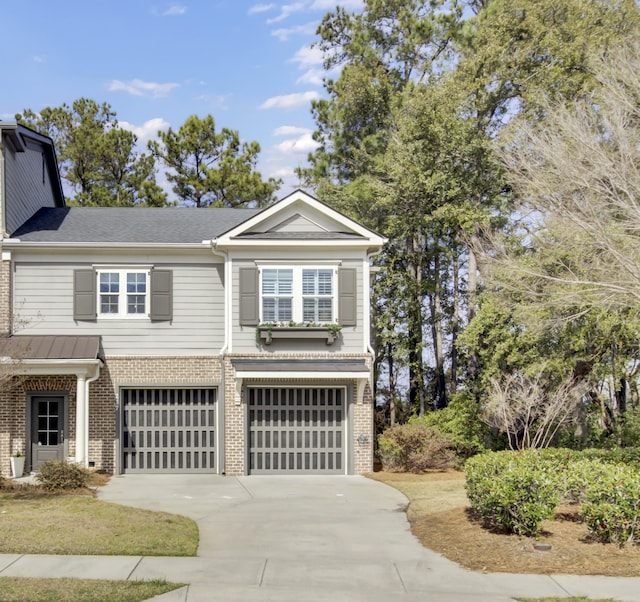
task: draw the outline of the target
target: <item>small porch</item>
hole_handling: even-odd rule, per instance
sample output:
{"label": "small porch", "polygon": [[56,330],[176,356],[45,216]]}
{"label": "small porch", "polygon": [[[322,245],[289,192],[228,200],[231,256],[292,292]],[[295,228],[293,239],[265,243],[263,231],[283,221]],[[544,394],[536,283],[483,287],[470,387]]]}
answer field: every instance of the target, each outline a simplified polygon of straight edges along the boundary
{"label": "small porch", "polygon": [[0,380],[7,384],[2,390],[0,405],[11,411],[0,412],[0,458],[3,474],[9,475],[9,456],[18,453],[25,455],[25,473],[32,471],[47,460],[66,460],[88,467],[89,417],[89,384],[99,378],[103,362],[99,336],[31,336],[19,335],[0,340]]}

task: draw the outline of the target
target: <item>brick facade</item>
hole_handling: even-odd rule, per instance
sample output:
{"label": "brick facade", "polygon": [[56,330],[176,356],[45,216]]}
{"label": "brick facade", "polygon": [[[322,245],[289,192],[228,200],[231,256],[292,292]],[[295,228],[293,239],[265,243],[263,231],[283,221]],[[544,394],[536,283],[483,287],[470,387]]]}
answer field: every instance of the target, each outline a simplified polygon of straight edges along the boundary
{"label": "brick facade", "polygon": [[[325,380],[312,382],[308,380],[287,378],[274,378],[267,381],[244,380],[240,403],[237,399],[235,373],[232,363],[233,359],[264,359],[264,355],[232,354],[226,356],[224,361],[225,379],[225,471],[227,475],[246,475],[246,435],[248,428],[246,421],[246,411],[244,393],[245,387],[255,385],[297,387],[313,385],[348,386],[352,393],[349,407],[353,432],[346,440],[352,442],[352,450],[347,451],[349,455],[353,454],[353,473],[358,474],[373,471],[373,404],[371,382],[367,383],[361,404],[355,399],[357,388],[356,382],[346,379]],[[364,359],[370,371],[373,361],[370,355],[348,355],[322,354],[304,355],[297,353],[270,356],[270,359],[305,359],[312,360],[335,359]],[[358,438],[362,435],[367,439],[359,443]]]}
{"label": "brick facade", "polygon": [[[218,356],[184,357],[108,357],[98,379],[90,384],[89,399],[89,421],[88,460],[90,467],[111,472],[116,471],[118,390],[124,386],[146,387],[216,386],[224,399],[225,475],[246,475],[246,408],[244,399],[237,403],[236,397],[235,374],[231,359],[257,359],[263,355],[227,355],[222,362]],[[10,475],[9,456],[16,451],[25,452],[27,439],[27,397],[29,393],[64,393],[68,399],[66,437],[68,445],[67,455],[75,456],[76,418],[76,380],[74,376],[13,377],[0,393],[0,442],[1,474]],[[355,398],[357,389],[355,381],[344,379],[310,381],[301,379],[277,378],[262,382],[247,380],[242,385],[288,386],[292,387],[315,385],[345,386],[351,391],[349,409],[352,434],[346,439],[352,443],[348,453],[352,458],[353,473],[359,474],[373,470],[373,406],[370,383],[365,386],[363,401],[359,404]],[[288,356],[284,354],[277,358],[316,359],[338,359],[332,354],[302,356],[298,354]],[[341,359],[364,359],[371,367],[371,358],[367,355],[343,355]],[[224,393],[220,389],[223,368],[225,387]]]}
{"label": "brick facade", "polygon": [[2,260],[0,263],[0,336],[6,336],[10,334],[11,330],[11,305],[10,301],[11,297],[11,261]]}

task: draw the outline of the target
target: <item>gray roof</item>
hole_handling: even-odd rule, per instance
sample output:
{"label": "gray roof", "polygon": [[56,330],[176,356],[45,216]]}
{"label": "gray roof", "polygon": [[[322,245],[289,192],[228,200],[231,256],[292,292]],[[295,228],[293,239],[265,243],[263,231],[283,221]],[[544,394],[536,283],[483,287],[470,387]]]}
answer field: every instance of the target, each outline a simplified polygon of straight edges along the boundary
{"label": "gray roof", "polygon": [[260,209],[206,208],[149,208],[83,207],[65,208],[43,208],[11,235],[23,241],[34,242],[69,243],[152,243],[181,244],[197,243],[217,237],[240,224],[261,211]]}
{"label": "gray roof", "polygon": [[100,358],[100,336],[33,336],[19,335],[4,339],[0,339],[0,356],[7,356],[19,360],[47,359],[92,360]]}
{"label": "gray roof", "polygon": [[358,359],[246,359],[232,359],[231,361],[234,368],[240,371],[270,371],[281,373],[283,377],[290,376],[288,373],[297,372],[333,372],[337,373],[354,372],[369,372],[364,360]]}

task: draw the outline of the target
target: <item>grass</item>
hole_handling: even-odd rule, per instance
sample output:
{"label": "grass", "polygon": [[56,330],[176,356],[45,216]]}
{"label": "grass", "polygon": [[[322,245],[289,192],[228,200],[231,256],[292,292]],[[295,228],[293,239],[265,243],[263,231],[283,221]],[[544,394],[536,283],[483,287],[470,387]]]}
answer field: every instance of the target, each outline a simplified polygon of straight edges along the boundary
{"label": "grass", "polygon": [[[471,511],[464,489],[465,479],[463,473],[452,471],[428,473],[421,475],[378,472],[367,476],[396,488],[406,495],[410,502],[407,512],[412,531],[422,544],[470,570],[490,572],[626,576],[640,577],[640,546],[628,546],[621,548],[613,544],[602,544],[592,540],[576,506],[559,507],[554,520],[543,523],[543,532],[538,540],[486,529]],[[534,549],[533,543],[551,543],[551,550],[542,552]]]}
{"label": "grass", "polygon": [[15,577],[0,578],[0,602],[75,602],[79,600],[83,602],[140,602],[173,590],[183,586],[160,580],[144,581],[114,581],[69,579],[65,578],[53,579],[20,578]]}
{"label": "grass", "polygon": [[121,506],[95,499],[91,490],[57,494],[48,493],[38,486],[8,486],[0,489],[0,553],[27,554],[98,555],[196,556],[198,541],[198,529],[194,521],[182,516]]}

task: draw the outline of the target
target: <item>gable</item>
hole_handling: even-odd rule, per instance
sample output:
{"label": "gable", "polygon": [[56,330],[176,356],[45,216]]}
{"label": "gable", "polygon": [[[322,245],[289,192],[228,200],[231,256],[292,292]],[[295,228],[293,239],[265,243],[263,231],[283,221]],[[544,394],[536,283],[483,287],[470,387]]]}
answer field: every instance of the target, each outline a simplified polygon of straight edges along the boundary
{"label": "gable", "polygon": [[378,249],[386,241],[382,237],[307,194],[298,190],[275,204],[265,209],[245,222],[226,232],[215,241],[218,248],[271,241],[278,241],[278,244],[295,244],[305,240],[309,244],[327,244],[340,240],[342,245],[355,245]]}
{"label": "gable", "polygon": [[327,230],[307,217],[298,213],[276,225],[268,229],[269,232],[326,232]]}

